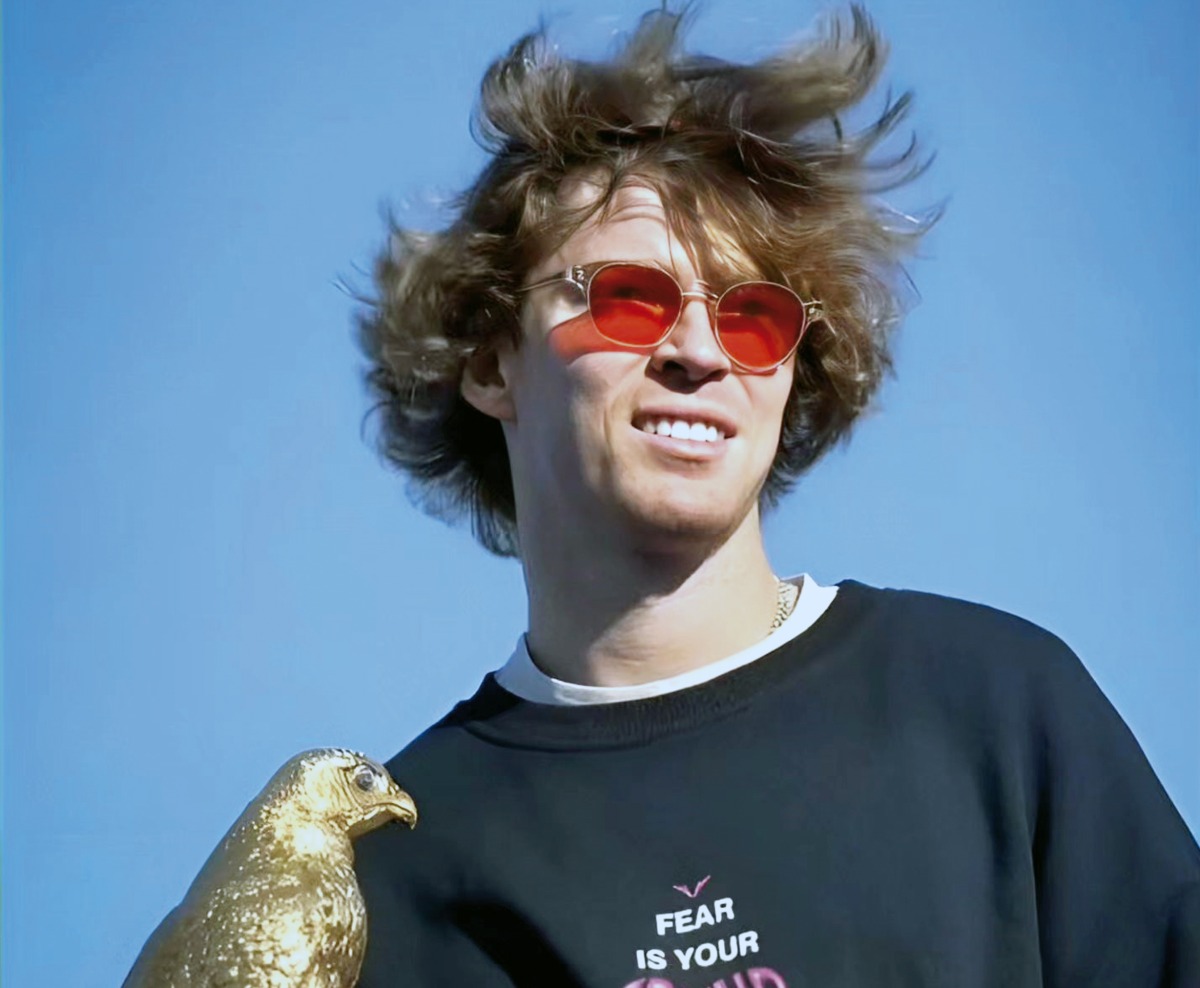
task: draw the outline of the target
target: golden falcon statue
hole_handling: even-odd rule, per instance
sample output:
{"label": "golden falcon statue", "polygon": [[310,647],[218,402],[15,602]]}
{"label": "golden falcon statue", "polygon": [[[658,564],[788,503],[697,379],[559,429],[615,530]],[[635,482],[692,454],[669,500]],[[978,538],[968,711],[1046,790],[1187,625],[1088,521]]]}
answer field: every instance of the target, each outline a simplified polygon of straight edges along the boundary
{"label": "golden falcon statue", "polygon": [[358,753],[341,749],[319,749],[298,754],[286,763],[245,810],[209,858],[178,907],[169,914],[149,938],[122,988],[351,988],[358,980],[366,944],[366,912],[353,867],[352,839],[394,818],[414,827],[418,816],[415,804],[379,764]]}

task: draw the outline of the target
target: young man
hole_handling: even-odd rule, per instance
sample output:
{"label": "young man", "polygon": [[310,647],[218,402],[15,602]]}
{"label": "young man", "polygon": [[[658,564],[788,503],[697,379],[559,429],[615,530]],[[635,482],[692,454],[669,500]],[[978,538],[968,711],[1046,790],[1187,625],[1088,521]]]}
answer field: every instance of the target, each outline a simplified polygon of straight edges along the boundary
{"label": "young man", "polygon": [[421,825],[413,835],[389,827],[360,841],[357,862],[371,921],[363,988],[404,985],[775,988],[853,986],[1200,985],[1200,852],[1126,729],[1070,651],[1050,634],[1006,613],[932,595],[778,579],[764,554],[759,512],[851,427],[886,371],[901,260],[923,231],[870,198],[917,171],[912,152],[880,162],[870,153],[903,115],[903,98],[862,134],[847,135],[838,116],[862,99],[880,74],[881,41],[858,11],[852,24],[755,66],[677,56],[679,17],[651,14],[611,64],[574,63],[546,54],[536,37],[522,41],[486,75],[480,112],[495,153],[450,228],[432,237],[398,232],[378,271],[379,298],[362,323],[389,456],[415,479],[434,510],[467,512],[487,548],[521,557],[529,590],[529,630],[505,666],[388,765],[421,806]]}

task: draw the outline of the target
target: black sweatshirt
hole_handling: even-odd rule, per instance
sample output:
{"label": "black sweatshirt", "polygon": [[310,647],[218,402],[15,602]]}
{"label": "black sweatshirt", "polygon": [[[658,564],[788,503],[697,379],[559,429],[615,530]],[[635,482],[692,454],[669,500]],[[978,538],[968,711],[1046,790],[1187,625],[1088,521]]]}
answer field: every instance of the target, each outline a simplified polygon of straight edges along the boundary
{"label": "black sweatshirt", "polygon": [[393,759],[388,767],[417,801],[422,818],[414,833],[390,824],[357,842],[357,867],[368,908],[370,942],[359,988],[588,986],[594,988],[875,988],[883,986],[1126,986],[1200,988],[1200,851],[1130,733],[1071,651],[1051,634],[1010,614],[952,599],[844,582],[826,613],[808,630],[757,661],[698,686],[652,698],[602,706],[556,707],[519,700],[488,677],[477,692]]}

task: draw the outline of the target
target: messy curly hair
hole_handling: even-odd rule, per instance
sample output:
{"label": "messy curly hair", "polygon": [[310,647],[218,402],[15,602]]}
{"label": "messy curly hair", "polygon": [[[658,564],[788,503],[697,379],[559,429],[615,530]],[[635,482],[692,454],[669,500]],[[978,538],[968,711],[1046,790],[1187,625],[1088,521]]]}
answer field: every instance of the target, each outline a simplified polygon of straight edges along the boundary
{"label": "messy curly hair", "polygon": [[[778,450],[761,495],[771,505],[831,446],[845,437],[891,367],[889,340],[903,313],[904,260],[936,217],[916,219],[887,208],[876,196],[916,177],[927,162],[913,142],[885,156],[877,148],[909,109],[910,93],[888,100],[871,124],[848,134],[841,117],[865,98],[881,74],[886,47],[866,12],[855,5],[849,19],[829,17],[810,38],[756,63],[740,64],[680,51],[686,14],[663,9],[648,13],[609,62],[589,62],[562,58],[539,32],[523,37],[485,72],[476,114],[476,132],[492,157],[475,182],[456,200],[456,218],[434,234],[404,229],[391,221],[389,243],[375,263],[375,291],[358,317],[361,345],[370,362],[365,377],[380,417],[378,443],[384,458],[411,477],[414,501],[448,521],[468,516],[478,541],[498,555],[519,555],[513,485],[501,424],[467,403],[458,390],[466,358],[506,337],[519,346],[519,289],[529,269],[595,214],[603,216],[623,184],[638,183],[658,191],[671,227],[704,263],[713,263],[712,228],[727,235],[765,278],[783,281],[821,302],[824,318],[811,327],[798,353],[794,388],[786,408]],[[583,175],[601,190],[582,207],[566,208],[559,194],[565,178]]]}

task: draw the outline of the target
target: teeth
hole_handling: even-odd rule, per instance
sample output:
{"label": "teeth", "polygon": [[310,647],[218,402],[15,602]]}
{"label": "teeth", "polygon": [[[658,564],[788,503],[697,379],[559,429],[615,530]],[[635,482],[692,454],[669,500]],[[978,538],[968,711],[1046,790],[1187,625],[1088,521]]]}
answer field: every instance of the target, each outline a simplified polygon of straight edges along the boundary
{"label": "teeth", "polygon": [[697,422],[688,422],[684,420],[657,419],[646,419],[640,428],[648,434],[700,442],[717,442],[725,438],[725,432],[714,425]]}

